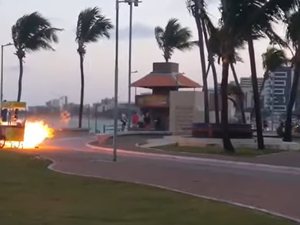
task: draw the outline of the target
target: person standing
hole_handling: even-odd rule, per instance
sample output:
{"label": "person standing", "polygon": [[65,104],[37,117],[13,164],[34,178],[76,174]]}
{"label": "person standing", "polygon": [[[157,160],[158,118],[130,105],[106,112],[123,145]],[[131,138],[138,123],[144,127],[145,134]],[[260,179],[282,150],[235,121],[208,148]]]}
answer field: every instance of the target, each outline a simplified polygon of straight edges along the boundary
{"label": "person standing", "polygon": [[126,123],[127,125],[128,120],[125,114],[123,113],[121,116],[121,130],[122,132],[125,131]]}
{"label": "person standing", "polygon": [[138,112],[134,112],[133,116],[132,117],[132,126],[133,128],[137,128],[138,127],[139,117],[137,113]]}
{"label": "person standing", "polygon": [[149,115],[148,111],[144,117],[144,121],[145,127],[148,131],[149,130],[151,125],[151,121],[150,114]]}

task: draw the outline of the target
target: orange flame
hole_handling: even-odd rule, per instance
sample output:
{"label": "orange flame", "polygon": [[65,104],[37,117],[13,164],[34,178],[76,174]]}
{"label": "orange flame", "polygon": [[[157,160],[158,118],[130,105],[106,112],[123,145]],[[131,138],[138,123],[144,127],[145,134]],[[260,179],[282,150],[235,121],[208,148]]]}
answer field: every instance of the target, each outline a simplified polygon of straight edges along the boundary
{"label": "orange flame", "polygon": [[48,138],[52,138],[54,135],[54,130],[42,121],[34,121],[36,122],[27,121],[25,125],[25,129],[24,140],[22,143],[14,142],[6,142],[6,146],[12,147],[13,146],[21,148],[34,148],[38,146],[46,139]]}

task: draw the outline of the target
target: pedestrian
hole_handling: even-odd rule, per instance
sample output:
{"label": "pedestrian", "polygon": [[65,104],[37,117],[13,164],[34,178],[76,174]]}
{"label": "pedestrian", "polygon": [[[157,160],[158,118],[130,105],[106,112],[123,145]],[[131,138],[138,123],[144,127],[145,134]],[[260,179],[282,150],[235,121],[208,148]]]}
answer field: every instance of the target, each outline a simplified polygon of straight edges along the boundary
{"label": "pedestrian", "polygon": [[138,112],[134,112],[133,116],[132,117],[132,126],[133,128],[137,128],[138,127],[139,117],[137,113]]}
{"label": "pedestrian", "polygon": [[148,131],[150,129],[151,123],[151,118],[149,113],[147,112],[145,116],[144,117],[144,121],[145,127]]}
{"label": "pedestrian", "polygon": [[128,120],[125,114],[123,113],[121,116],[121,131],[125,131],[126,123],[127,125]]}

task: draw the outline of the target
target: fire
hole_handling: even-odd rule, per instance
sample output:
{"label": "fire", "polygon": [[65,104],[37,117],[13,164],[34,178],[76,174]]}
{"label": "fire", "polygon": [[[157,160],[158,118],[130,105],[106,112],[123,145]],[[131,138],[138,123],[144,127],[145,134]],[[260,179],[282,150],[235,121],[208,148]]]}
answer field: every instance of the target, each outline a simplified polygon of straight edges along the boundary
{"label": "fire", "polygon": [[37,146],[42,143],[45,139],[54,137],[53,136],[53,129],[51,128],[46,124],[42,121],[38,121],[40,122],[26,122],[25,128],[25,132],[23,146],[25,148],[33,148]]}
{"label": "fire", "polygon": [[25,125],[25,127],[24,142],[20,143],[16,142],[6,142],[6,146],[12,147],[27,148],[34,148],[41,144],[45,139],[54,137],[53,136],[54,130],[42,121],[37,121],[33,122],[31,121],[27,121]]}

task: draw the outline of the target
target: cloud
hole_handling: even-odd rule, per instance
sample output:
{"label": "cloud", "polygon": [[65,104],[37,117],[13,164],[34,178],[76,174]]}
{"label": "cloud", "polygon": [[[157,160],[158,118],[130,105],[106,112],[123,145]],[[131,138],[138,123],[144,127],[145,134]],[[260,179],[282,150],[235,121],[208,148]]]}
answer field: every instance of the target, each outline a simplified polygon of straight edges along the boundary
{"label": "cloud", "polygon": [[[143,39],[154,38],[154,27],[152,27],[148,25],[140,23],[135,23],[134,25],[133,23],[133,28],[132,32],[134,40],[135,39]],[[120,40],[125,40],[129,38],[129,25],[128,27],[122,28],[119,31],[119,36]]]}

